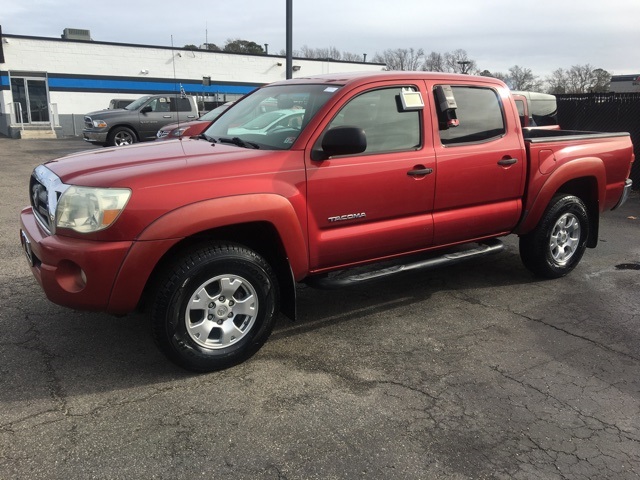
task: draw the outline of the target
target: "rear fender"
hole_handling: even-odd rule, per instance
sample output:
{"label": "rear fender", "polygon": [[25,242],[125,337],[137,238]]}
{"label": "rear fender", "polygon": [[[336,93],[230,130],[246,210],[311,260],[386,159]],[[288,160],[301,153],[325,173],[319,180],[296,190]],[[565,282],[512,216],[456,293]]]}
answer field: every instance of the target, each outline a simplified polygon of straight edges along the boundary
{"label": "rear fender", "polygon": [[527,200],[524,215],[514,233],[521,235],[531,232],[537,225],[555,194],[561,191],[563,186],[577,179],[594,179],[597,187],[597,205],[593,205],[589,198],[582,198],[588,205],[589,211],[597,214],[602,211],[602,205],[604,205],[606,192],[606,171],[603,161],[598,158],[589,157],[570,161],[560,166],[549,176],[537,193],[529,191],[528,195],[534,195],[533,200]]}

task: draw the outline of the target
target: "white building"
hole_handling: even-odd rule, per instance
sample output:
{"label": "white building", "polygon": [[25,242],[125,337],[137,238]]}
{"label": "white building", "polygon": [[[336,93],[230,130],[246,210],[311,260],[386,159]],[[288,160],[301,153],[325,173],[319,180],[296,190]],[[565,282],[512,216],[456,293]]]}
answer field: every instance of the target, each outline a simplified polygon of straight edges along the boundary
{"label": "white building", "polygon": [[[44,38],[0,33],[0,134],[12,137],[26,137],[29,132],[35,130],[54,133],[58,136],[81,136],[84,113],[107,108],[112,98],[137,98],[145,94],[178,93],[183,90],[188,95],[197,96],[204,110],[216,103],[235,99],[261,85],[286,78],[286,60],[284,56],[236,54],[201,50],[92,41],[87,30],[66,29],[62,38]],[[381,64],[301,59],[293,59],[293,77],[352,71],[379,71],[385,67]]]}
{"label": "white building", "polygon": [[611,78],[610,87],[610,91],[618,93],[640,92],[640,74],[635,74],[631,75],[613,75]]}

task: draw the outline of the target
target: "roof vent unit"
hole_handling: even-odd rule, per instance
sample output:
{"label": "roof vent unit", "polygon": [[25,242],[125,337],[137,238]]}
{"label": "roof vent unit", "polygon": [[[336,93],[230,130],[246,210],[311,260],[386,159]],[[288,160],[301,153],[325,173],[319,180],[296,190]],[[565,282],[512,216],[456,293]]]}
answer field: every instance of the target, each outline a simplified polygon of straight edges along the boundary
{"label": "roof vent unit", "polygon": [[80,40],[91,41],[90,30],[71,28],[65,28],[61,37],[62,39],[71,40]]}

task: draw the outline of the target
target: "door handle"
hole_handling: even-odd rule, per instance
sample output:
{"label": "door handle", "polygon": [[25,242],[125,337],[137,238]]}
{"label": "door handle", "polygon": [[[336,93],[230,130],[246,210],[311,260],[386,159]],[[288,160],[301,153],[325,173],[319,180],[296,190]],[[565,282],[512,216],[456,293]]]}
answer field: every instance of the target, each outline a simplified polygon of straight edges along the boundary
{"label": "door handle", "polygon": [[507,166],[515,164],[518,160],[515,158],[505,158],[500,160],[496,163],[501,166]]}
{"label": "door handle", "polygon": [[417,169],[411,170],[407,172],[407,175],[414,176],[422,176],[430,174],[434,171],[430,168],[419,168]]}
{"label": "door handle", "polygon": [[171,115],[163,115],[163,118],[172,118]]}

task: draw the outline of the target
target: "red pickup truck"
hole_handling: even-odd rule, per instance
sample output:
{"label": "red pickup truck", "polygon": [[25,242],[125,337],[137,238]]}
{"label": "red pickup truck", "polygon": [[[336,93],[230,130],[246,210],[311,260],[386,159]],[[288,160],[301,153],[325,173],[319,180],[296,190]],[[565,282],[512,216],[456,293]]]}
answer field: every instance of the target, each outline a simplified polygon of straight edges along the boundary
{"label": "red pickup truck", "polygon": [[[170,359],[189,370],[209,371],[234,365],[253,355],[269,337],[279,311],[294,319],[297,282],[334,289],[410,270],[443,265],[499,251],[501,236],[518,234],[523,264],[539,277],[563,277],[577,265],[587,247],[596,247],[600,213],[623,204],[631,188],[632,145],[628,133],[597,133],[522,128],[513,95],[501,81],[484,77],[415,72],[385,72],[373,74],[340,74],[291,80],[264,86],[239,101],[197,138],[85,152],[54,160],[35,168],[30,183],[31,206],[21,212],[21,240],[34,275],[51,301],[70,307],[122,314],[140,309],[149,312],[156,344]],[[301,124],[230,134],[233,127],[276,103],[305,112]]]}

